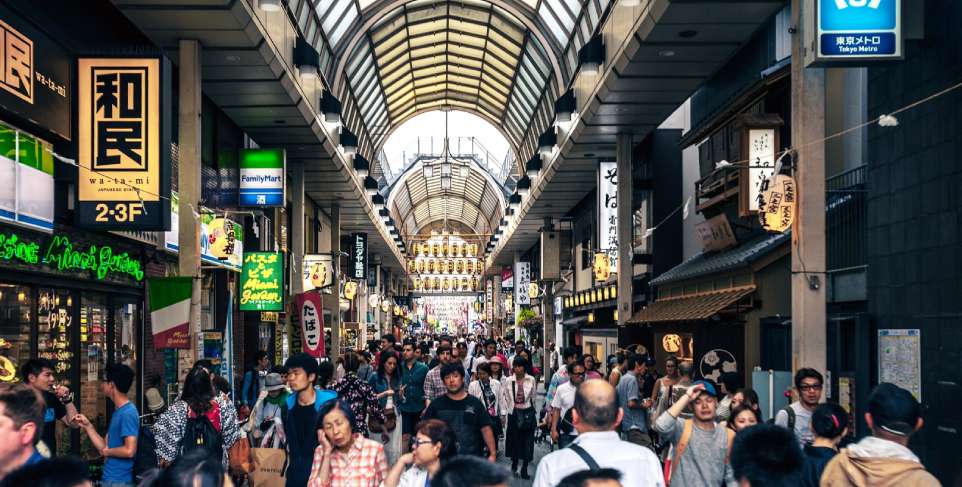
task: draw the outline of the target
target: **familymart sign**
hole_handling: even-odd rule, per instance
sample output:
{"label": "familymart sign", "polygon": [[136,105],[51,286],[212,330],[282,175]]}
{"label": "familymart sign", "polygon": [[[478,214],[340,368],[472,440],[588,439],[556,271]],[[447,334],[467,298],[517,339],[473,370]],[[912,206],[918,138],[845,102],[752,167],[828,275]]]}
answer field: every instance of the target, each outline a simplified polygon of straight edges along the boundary
{"label": "familymart sign", "polygon": [[47,239],[30,239],[15,233],[0,233],[0,263],[12,263],[62,272],[78,272],[87,273],[92,277],[99,280],[105,280],[109,277],[117,277],[141,281],[145,275],[140,260],[131,256],[126,252],[117,252],[112,246],[76,244],[65,235],[55,235]]}

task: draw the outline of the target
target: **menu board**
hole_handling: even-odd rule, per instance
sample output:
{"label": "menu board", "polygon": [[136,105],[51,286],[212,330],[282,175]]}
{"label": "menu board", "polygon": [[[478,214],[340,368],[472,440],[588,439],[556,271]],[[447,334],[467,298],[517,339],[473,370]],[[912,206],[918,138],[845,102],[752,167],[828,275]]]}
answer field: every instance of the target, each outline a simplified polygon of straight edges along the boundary
{"label": "menu board", "polygon": [[911,392],[916,399],[921,402],[920,329],[879,329],[878,334],[878,381],[892,383]]}
{"label": "menu board", "polygon": [[70,339],[73,322],[72,305],[72,295],[64,290],[42,289],[39,292],[38,313],[38,357],[53,361],[55,365],[55,377],[64,385],[69,386],[69,382],[72,355]]}

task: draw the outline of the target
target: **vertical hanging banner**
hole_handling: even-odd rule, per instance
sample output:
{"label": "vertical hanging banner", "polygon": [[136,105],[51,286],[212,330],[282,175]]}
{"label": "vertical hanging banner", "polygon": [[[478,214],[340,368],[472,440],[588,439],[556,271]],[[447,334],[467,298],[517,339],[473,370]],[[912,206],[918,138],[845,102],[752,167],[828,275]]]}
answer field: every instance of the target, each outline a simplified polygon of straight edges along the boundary
{"label": "vertical hanging banner", "polygon": [[514,271],[515,281],[514,293],[515,295],[515,303],[518,305],[530,305],[530,299],[528,293],[530,283],[530,262],[516,262]]}
{"label": "vertical hanging banner", "polygon": [[612,160],[601,160],[599,164],[597,187],[598,187],[598,248],[604,250],[609,256],[610,273],[617,272],[618,236],[618,219],[617,162]]}
{"label": "vertical hanging banner", "polygon": [[78,63],[78,163],[81,168],[78,173],[77,224],[88,228],[122,230],[168,230],[170,226],[169,198],[170,194],[170,150],[169,109],[164,103],[170,88],[160,58],[79,58]]}
{"label": "vertical hanging banner", "polygon": [[281,207],[285,206],[285,174],[286,154],[283,149],[244,149],[239,152],[240,181],[239,186],[239,201],[241,206],[254,206]]}
{"label": "vertical hanging banner", "polygon": [[283,282],[284,267],[280,252],[250,252],[244,254],[240,284],[241,288],[239,306],[241,311],[283,311]]}
{"label": "vertical hanging banner", "polygon": [[485,302],[485,318],[489,323],[493,321],[494,296],[493,289],[493,278],[486,279]]}
{"label": "vertical hanging banner", "polygon": [[168,278],[149,278],[148,283],[148,296],[154,347],[158,349],[170,348],[183,349],[190,348],[189,324],[190,302],[192,287],[192,277],[170,277]]}
{"label": "vertical hanging banner", "polygon": [[350,264],[351,270],[349,274],[351,278],[360,280],[367,278],[368,270],[368,237],[366,233],[353,233],[351,236],[351,249]]}
{"label": "vertical hanging banner", "polygon": [[325,357],[324,326],[323,311],[320,296],[315,290],[295,295],[295,303],[300,323],[302,342],[304,351],[313,357]]}

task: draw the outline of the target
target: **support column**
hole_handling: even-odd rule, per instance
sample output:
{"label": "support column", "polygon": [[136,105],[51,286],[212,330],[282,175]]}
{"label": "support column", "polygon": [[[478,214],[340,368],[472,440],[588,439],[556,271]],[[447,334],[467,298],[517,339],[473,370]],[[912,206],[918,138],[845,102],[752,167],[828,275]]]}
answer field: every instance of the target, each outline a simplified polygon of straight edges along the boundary
{"label": "support column", "polygon": [[617,300],[618,319],[617,323],[619,327],[624,325],[631,315],[632,311],[633,245],[632,226],[632,134],[618,134],[616,142],[617,181],[618,205],[617,209],[618,225],[617,289],[618,293]]}
{"label": "support column", "polygon": [[189,327],[191,344],[191,353],[194,358],[198,356],[196,335],[200,331],[201,317],[201,288],[202,280],[200,238],[201,238],[199,210],[201,179],[201,106],[201,46],[197,40],[179,40],[179,78],[178,82],[179,116],[178,136],[179,144],[178,177],[179,215],[178,232],[178,267],[179,275],[193,278],[190,305]]}
{"label": "support column", "polygon": [[385,296],[382,288],[381,265],[377,264],[375,267],[375,280],[374,285],[375,291],[379,298],[379,303],[373,310],[373,317],[377,330],[377,338],[379,339],[384,334],[383,319],[380,303],[384,300]]}
{"label": "support column", "polygon": [[492,321],[491,325],[492,329],[492,338],[496,337],[500,338],[504,336],[503,323],[504,323],[501,303],[502,285],[502,280],[500,271],[496,268],[493,278],[494,280],[492,301],[493,301]]}
{"label": "support column", "polygon": [[797,30],[792,39],[791,93],[792,105],[792,146],[797,148],[797,163],[795,175],[797,183],[797,215],[792,230],[792,330],[793,372],[804,367],[811,367],[825,374],[826,360],[826,315],[825,274],[826,262],[825,239],[825,143],[819,141],[825,137],[825,70],[821,68],[805,68],[804,28],[814,24],[806,17],[814,14],[811,2],[792,0],[793,24]]}
{"label": "support column", "polygon": [[516,341],[520,338],[519,333],[520,326],[517,319],[521,309],[519,296],[523,293],[527,293],[527,290],[520,289],[521,283],[517,271],[521,256],[520,252],[513,253],[512,268],[513,292],[512,300],[513,309],[508,312],[513,312],[513,320],[514,340]]}
{"label": "support column", "polygon": [[[547,385],[553,374],[550,365],[549,343],[555,334],[554,303],[554,279],[544,279],[543,283],[545,290],[542,299],[542,319],[543,325],[542,342],[543,350],[541,367]],[[560,276],[560,260],[559,235],[555,233],[551,217],[545,217],[541,233],[541,275],[553,277]]]}
{"label": "support column", "polygon": [[331,251],[334,263],[333,270],[334,288],[333,286],[334,305],[331,315],[331,359],[334,360],[340,355],[340,340],[341,320],[340,316],[339,303],[340,255],[340,211],[339,207],[335,206],[331,208],[330,216],[331,220]]}
{"label": "support column", "polygon": [[302,275],[303,271],[303,259],[305,252],[305,194],[304,171],[303,163],[299,161],[293,161],[288,164],[288,171],[291,178],[291,185],[289,189],[292,201],[291,218],[292,224],[290,240],[291,244],[290,250],[291,254],[291,292],[296,295],[304,292]]}
{"label": "support column", "polygon": [[357,319],[359,332],[356,347],[359,349],[366,349],[367,335],[367,318],[369,289],[366,280],[359,285],[358,295],[356,298],[357,302],[356,306],[357,312]]}

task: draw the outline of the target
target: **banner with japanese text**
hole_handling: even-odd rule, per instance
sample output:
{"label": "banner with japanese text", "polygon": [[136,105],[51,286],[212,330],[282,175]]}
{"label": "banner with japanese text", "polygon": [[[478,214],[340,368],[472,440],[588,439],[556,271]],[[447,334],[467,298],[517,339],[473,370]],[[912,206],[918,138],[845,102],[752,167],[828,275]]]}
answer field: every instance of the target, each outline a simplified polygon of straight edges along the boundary
{"label": "banner with japanese text", "polygon": [[302,342],[304,351],[313,357],[325,357],[324,325],[323,310],[320,296],[316,290],[295,295],[295,304],[300,324]]}

